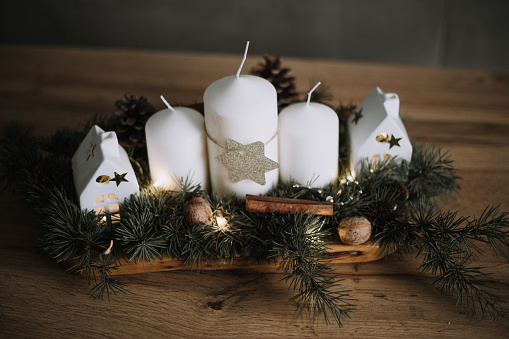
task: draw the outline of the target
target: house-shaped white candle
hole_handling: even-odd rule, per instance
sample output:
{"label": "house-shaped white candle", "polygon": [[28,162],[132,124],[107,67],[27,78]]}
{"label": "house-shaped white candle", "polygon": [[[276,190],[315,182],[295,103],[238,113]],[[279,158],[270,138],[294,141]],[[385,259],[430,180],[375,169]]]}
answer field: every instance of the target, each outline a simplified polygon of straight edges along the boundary
{"label": "house-shaped white candle", "polygon": [[119,144],[115,132],[105,132],[99,127],[94,125],[91,129],[78,148],[72,159],[72,164],[74,181],[77,194],[80,204],[82,210],[93,210],[97,213],[114,213],[118,212],[120,203],[131,195],[139,193],[139,186],[132,166],[126,152]]}
{"label": "house-shaped white candle", "polygon": [[359,170],[361,161],[366,158],[370,161],[374,162],[380,160],[394,158],[398,161],[405,160],[410,162],[412,154],[412,146],[407,134],[406,130],[399,116],[399,106],[400,102],[396,93],[383,93],[380,88],[376,87],[363,101],[357,108],[353,115],[349,118],[348,122],[351,150],[350,165],[352,169]]}

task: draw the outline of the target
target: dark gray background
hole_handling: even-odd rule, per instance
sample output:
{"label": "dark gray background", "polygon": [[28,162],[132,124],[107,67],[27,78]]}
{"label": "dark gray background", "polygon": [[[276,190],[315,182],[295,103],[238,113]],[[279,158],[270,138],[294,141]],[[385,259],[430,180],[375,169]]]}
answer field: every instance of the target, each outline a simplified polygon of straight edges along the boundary
{"label": "dark gray background", "polygon": [[255,0],[198,0],[10,0],[2,5],[0,42],[95,46],[232,53],[243,53],[246,40],[251,40],[250,53],[346,60],[397,63],[445,67],[509,71],[509,1],[505,0]]}

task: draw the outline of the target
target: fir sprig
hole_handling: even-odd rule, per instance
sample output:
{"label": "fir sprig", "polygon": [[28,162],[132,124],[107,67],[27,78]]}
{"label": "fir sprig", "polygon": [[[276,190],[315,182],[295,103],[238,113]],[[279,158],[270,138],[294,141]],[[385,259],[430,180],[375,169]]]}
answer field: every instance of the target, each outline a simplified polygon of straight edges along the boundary
{"label": "fir sprig", "polygon": [[38,145],[38,139],[34,137],[32,127],[28,125],[15,122],[12,122],[2,126],[0,138],[0,191],[9,190],[14,193],[23,193],[24,189],[27,185],[26,178],[32,178],[36,175],[35,170],[41,159],[41,154]]}
{"label": "fir sprig", "polygon": [[424,198],[422,197],[432,198],[440,196],[447,196],[448,194],[457,192],[460,187],[457,182],[460,178],[457,174],[457,170],[453,165],[453,161],[448,151],[444,151],[442,146],[436,147],[428,144],[423,146],[416,142],[412,145],[414,150],[410,164],[407,185],[413,194],[413,197]]}
{"label": "fir sprig", "polygon": [[117,227],[115,233],[126,253],[130,256],[128,260],[137,263],[142,262],[143,266],[149,261],[152,263],[161,257],[162,251],[165,247],[165,241],[163,236],[158,230],[157,217],[149,210],[144,210],[139,213],[129,214],[128,218],[122,216],[125,215],[125,211],[121,211],[121,221]]}
{"label": "fir sprig", "polygon": [[212,238],[208,236],[208,232],[205,228],[194,227],[185,229],[184,237],[185,236],[182,250],[181,257],[185,265],[189,266],[191,269],[202,270],[204,264],[214,267],[214,266],[218,266],[221,258],[218,255],[218,253],[211,242]]}
{"label": "fir sprig", "polygon": [[324,222],[319,217],[309,214],[298,213],[293,216],[292,225],[286,232],[286,236],[281,238],[280,242],[274,250],[282,257],[277,269],[285,272],[286,276],[283,280],[298,293],[289,300],[299,305],[300,310],[308,310],[309,317],[315,322],[318,316],[322,316],[327,324],[331,323],[331,318],[341,327],[343,323],[355,309],[354,300],[344,286],[339,284],[340,281],[332,271],[332,266],[326,260],[327,247],[323,240],[329,234],[321,229]]}
{"label": "fir sprig", "polygon": [[40,218],[40,227],[42,231],[41,246],[46,252],[54,257],[57,262],[64,261],[72,257],[75,261],[74,269],[89,264],[93,256],[103,251],[106,247],[105,234],[105,228],[101,227],[103,215],[97,215],[92,211],[83,211],[72,201],[68,198],[66,193],[62,188],[56,187],[41,187],[34,185],[28,193],[29,204]]}
{"label": "fir sprig", "polygon": [[483,267],[471,267],[475,254],[483,252],[477,243],[487,243],[503,252],[503,247],[509,245],[508,234],[509,218],[496,207],[487,207],[480,218],[472,218],[461,216],[457,212],[443,211],[439,210],[436,204],[429,204],[422,200],[417,203],[410,204],[409,222],[414,228],[414,236],[411,243],[415,248],[417,255],[423,255],[423,261],[419,268],[423,272],[432,274],[435,278],[433,285],[446,293],[457,296],[457,303],[472,306],[475,310],[478,306],[483,316],[487,314],[494,319],[507,317],[508,311],[500,297],[485,290],[483,278],[487,277],[483,271]]}
{"label": "fir sprig", "polygon": [[118,260],[112,255],[100,255],[98,261],[95,261],[90,264],[90,270],[93,272],[94,282],[91,287],[89,298],[97,300],[102,299],[106,296],[109,301],[111,293],[112,294],[118,297],[119,293],[125,294],[129,293],[126,288],[127,284],[123,280],[112,277],[112,272],[119,269]]}

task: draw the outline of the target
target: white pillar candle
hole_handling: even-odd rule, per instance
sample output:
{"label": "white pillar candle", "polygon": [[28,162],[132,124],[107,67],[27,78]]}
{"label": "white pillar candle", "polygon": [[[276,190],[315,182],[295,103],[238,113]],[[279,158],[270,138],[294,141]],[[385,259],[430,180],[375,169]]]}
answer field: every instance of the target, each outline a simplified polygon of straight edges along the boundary
{"label": "white pillar candle", "polygon": [[178,178],[189,178],[192,183],[201,185],[202,189],[208,190],[209,182],[207,149],[203,115],[194,109],[183,107],[172,107],[162,98],[169,108],[155,113],[146,123],[146,139],[151,176],[155,186],[160,186],[167,189],[178,190]]}
{"label": "white pillar candle", "polygon": [[279,117],[279,139],[280,180],[285,181],[293,179],[301,184],[307,184],[314,180],[310,185],[314,187],[321,187],[333,181],[338,175],[339,139],[339,120],[336,113],[329,107],[323,104],[310,102],[310,96],[312,92],[321,83],[318,83],[308,94],[308,102],[292,104],[281,111]]}
{"label": "white pillar candle", "polygon": [[[212,188],[213,192],[222,195],[232,192],[244,199],[246,194],[263,194],[273,187],[278,182],[278,173],[277,169],[265,172],[265,184],[260,184],[248,179],[233,182],[230,170],[222,163],[215,159],[227,151],[227,140],[231,139],[243,145],[248,145],[258,141],[264,144],[264,156],[276,162],[278,161],[278,148],[277,131],[278,127],[277,106],[277,94],[273,85],[265,79],[249,75],[239,75],[241,67],[236,75],[230,76],[217,80],[208,87],[204,94],[205,125],[208,137],[209,162]],[[245,59],[247,48],[241,66]]]}

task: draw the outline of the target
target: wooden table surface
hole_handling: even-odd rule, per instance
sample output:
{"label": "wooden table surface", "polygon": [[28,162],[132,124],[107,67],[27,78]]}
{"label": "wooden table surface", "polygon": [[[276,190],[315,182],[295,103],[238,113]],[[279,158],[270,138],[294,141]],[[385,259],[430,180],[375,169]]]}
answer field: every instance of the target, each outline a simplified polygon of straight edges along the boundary
{"label": "wooden table surface", "polygon": [[[508,338],[509,321],[495,322],[475,314],[467,307],[456,307],[454,299],[429,286],[433,279],[416,272],[420,261],[410,256],[401,261],[397,258],[369,263],[335,265],[358,301],[358,310],[342,330],[334,325],[314,324],[295,311],[296,307],[286,301],[293,295],[280,280],[282,276],[271,267],[237,270],[206,271],[203,275],[188,270],[137,274],[126,277],[131,294],[108,301],[88,301],[88,286],[84,279],[70,274],[38,249],[34,216],[7,193],[0,196],[0,337],[46,337],[53,338],[86,337],[127,338],[148,337],[242,337],[263,338],[268,337],[417,338]],[[509,210],[509,74],[386,65],[364,64],[306,59],[284,58],[284,64],[292,69],[301,91],[306,91],[314,81],[321,81],[329,86],[337,101],[359,103],[376,85],[386,92],[398,92],[408,134],[415,139],[449,148],[462,178],[459,196],[447,201],[446,208],[460,211],[466,215],[479,215],[486,205],[500,203],[503,209]],[[62,127],[73,127],[99,112],[113,113],[115,101],[128,92],[145,96],[159,108],[164,107],[158,98],[162,93],[173,104],[199,102],[207,86],[217,79],[236,73],[242,55],[229,55],[150,51],[21,46],[0,46],[0,126],[12,119],[34,123],[38,134],[47,135]],[[478,258],[478,264],[487,265],[502,295],[509,301],[509,260],[489,254]],[[261,56],[249,55],[243,73],[261,60]],[[210,308],[210,302],[220,307]]]}

